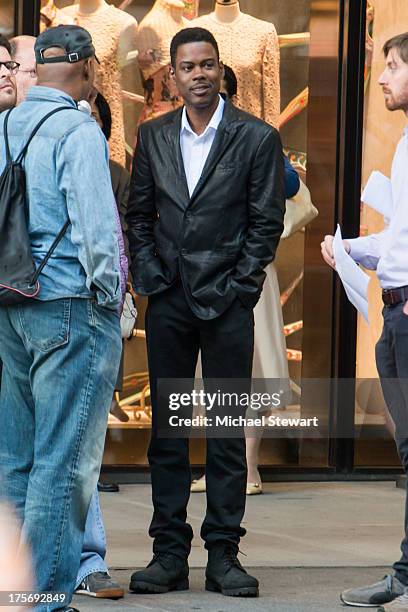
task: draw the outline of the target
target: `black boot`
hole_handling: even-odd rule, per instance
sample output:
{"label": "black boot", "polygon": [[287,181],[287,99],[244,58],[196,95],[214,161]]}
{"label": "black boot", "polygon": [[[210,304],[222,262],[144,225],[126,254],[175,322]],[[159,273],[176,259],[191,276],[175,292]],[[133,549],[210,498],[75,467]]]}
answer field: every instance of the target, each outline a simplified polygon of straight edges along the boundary
{"label": "black boot", "polygon": [[205,587],[207,591],[220,592],[224,595],[240,597],[257,597],[259,594],[259,584],[257,579],[249,575],[241,565],[237,558],[238,551],[238,547],[231,544],[218,544],[209,550],[206,572],[206,582]]}
{"label": "black boot", "polygon": [[171,591],[180,591],[189,589],[189,579],[188,581],[189,569],[187,560],[179,557],[170,553],[156,553],[147,568],[136,572],[132,575],[129,588],[131,592],[140,593],[165,593]]}

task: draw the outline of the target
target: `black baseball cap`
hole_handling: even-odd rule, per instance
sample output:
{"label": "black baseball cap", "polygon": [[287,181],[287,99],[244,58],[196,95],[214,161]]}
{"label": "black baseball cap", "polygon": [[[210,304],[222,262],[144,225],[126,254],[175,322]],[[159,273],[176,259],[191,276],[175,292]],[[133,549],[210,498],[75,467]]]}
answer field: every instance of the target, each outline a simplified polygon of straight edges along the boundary
{"label": "black baseball cap", "polygon": [[[85,29],[79,26],[73,25],[58,25],[60,26],[50,28],[41,33],[37,38],[34,47],[37,64],[68,62],[73,63],[95,56],[95,50],[90,33]],[[54,47],[58,47],[66,51],[65,55],[54,57],[44,57],[44,51]]]}

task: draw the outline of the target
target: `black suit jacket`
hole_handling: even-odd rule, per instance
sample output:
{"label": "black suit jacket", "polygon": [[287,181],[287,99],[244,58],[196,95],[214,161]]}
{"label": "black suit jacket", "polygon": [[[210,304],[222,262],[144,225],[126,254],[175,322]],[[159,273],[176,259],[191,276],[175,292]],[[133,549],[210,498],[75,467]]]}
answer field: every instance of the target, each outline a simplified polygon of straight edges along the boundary
{"label": "black suit jacket", "polygon": [[259,298],[265,277],[264,267],[274,258],[282,230],[285,207],[283,152],[278,132],[266,123],[238,109],[227,101],[222,119],[201,177],[191,197],[189,195],[180,146],[180,136],[182,108],[140,126],[137,146],[133,163],[127,218],[132,274],[135,291],[142,295],[152,295],[163,291],[181,277],[187,300],[194,313],[202,319],[215,318],[224,312],[237,296],[248,308],[252,308]]}

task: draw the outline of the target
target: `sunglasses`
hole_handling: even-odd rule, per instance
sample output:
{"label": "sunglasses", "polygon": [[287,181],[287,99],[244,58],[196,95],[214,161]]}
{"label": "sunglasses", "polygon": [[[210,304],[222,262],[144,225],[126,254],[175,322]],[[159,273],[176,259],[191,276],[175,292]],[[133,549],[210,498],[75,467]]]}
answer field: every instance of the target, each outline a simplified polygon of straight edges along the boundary
{"label": "sunglasses", "polygon": [[11,75],[16,75],[19,69],[20,65],[20,64],[14,61],[8,61],[4,62],[0,61],[0,69],[2,65],[3,66],[8,70]]}

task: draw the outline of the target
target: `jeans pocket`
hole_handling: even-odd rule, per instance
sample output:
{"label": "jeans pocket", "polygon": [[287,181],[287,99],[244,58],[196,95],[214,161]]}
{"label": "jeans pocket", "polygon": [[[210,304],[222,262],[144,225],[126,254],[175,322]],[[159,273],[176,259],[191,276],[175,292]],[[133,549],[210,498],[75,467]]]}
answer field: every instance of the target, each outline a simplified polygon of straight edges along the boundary
{"label": "jeans pocket", "polygon": [[20,308],[20,319],[24,334],[28,342],[35,348],[43,352],[48,352],[67,344],[69,340],[71,312],[71,298],[48,301],[37,301],[29,305],[22,305]]}

